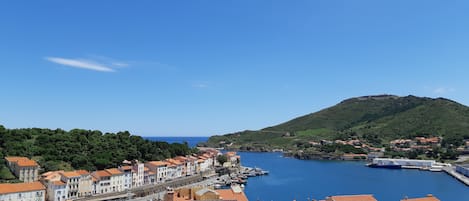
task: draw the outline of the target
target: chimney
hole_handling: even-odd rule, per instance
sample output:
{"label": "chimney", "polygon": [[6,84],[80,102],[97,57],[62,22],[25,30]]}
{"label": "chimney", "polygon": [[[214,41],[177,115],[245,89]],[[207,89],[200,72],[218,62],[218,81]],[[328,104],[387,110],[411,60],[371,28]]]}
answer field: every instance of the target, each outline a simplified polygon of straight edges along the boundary
{"label": "chimney", "polygon": [[427,197],[433,197],[433,195],[431,194],[427,194]]}

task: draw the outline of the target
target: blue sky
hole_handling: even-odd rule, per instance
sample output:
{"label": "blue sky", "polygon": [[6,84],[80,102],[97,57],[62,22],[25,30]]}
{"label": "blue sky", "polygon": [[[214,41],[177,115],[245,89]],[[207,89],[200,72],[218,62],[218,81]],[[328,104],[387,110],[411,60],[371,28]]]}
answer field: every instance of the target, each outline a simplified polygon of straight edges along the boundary
{"label": "blue sky", "polygon": [[377,94],[413,95],[432,97],[446,97],[469,106],[469,1],[405,0],[381,1],[370,0],[344,1],[329,0],[289,1],[224,0],[182,1],[15,1],[0,1],[0,112],[0,123],[10,128],[34,127],[70,129],[74,128],[95,129],[110,132],[125,130],[144,136],[205,136],[266,127],[331,106],[348,97]]}

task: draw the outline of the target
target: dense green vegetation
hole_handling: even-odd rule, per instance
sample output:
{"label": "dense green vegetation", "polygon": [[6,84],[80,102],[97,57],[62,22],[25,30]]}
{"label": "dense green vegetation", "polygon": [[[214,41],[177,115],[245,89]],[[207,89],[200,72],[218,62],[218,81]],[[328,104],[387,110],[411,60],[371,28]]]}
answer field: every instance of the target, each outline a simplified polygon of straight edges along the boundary
{"label": "dense green vegetation", "polygon": [[235,149],[254,150],[260,151],[278,148],[289,149],[301,148],[310,141],[329,140],[335,140],[360,139],[371,145],[380,146],[386,146],[389,141],[398,138],[413,138],[419,136],[443,136],[442,146],[450,148],[462,145],[464,139],[469,139],[469,108],[453,101],[442,98],[433,99],[412,96],[400,97],[388,95],[368,96],[348,99],[332,107],[288,121],[284,123],[257,131],[246,131],[224,135],[211,137],[207,144],[211,146],[223,146]]}
{"label": "dense green vegetation", "polygon": [[102,132],[96,131],[77,129],[66,131],[59,129],[52,130],[48,129],[31,128],[23,129],[6,129],[0,125],[0,179],[11,179],[11,175],[5,169],[5,165],[4,156],[24,156],[36,159],[45,171],[63,169],[79,169],[94,170],[112,167],[116,167],[124,160],[128,160],[137,159],[142,161],[155,160],[159,160],[180,155],[186,155],[194,152],[197,150],[190,149],[187,144],[169,144],[165,142],[155,142],[144,139],[139,136],[132,135],[128,132],[108,133],[103,134]]}

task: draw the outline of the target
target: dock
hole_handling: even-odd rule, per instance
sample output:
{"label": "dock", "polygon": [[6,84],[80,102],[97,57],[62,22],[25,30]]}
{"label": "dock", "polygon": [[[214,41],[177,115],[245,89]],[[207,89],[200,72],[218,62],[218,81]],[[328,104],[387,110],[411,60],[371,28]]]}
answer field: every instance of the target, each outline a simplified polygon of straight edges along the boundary
{"label": "dock", "polygon": [[457,179],[463,183],[467,186],[469,186],[469,178],[457,172],[456,171],[454,167],[444,167],[443,170],[445,172],[451,176]]}

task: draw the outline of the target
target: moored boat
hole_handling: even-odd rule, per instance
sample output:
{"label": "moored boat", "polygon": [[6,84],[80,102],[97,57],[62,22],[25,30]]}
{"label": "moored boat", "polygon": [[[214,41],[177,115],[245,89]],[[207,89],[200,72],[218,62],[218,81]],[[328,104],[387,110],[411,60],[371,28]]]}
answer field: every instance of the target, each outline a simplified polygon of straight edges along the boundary
{"label": "moored boat", "polygon": [[371,163],[366,165],[369,167],[374,168],[379,168],[394,169],[401,169],[402,167],[401,165],[395,164],[379,164]]}

